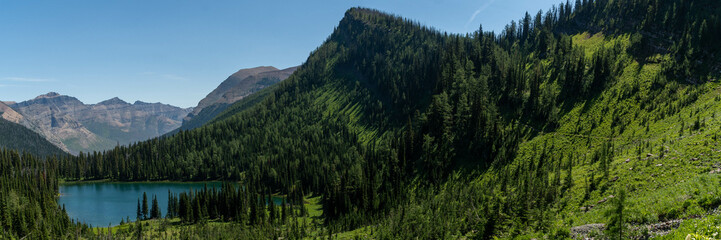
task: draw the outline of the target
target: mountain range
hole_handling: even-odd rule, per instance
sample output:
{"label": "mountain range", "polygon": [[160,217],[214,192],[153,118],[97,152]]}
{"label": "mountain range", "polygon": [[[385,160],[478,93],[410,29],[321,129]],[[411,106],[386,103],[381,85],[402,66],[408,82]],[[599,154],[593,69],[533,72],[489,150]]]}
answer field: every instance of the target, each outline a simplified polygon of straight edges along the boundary
{"label": "mountain range", "polygon": [[298,67],[292,67],[280,70],[270,65],[240,70],[231,75],[216,88],[200,101],[197,107],[186,109],[159,103],[147,103],[139,101],[131,104],[116,97],[94,104],[86,104],[73,97],[51,92],[23,102],[0,102],[0,116],[7,121],[23,126],[36,132],[63,151],[71,153],[87,152],[108,150],[118,145],[125,145],[178,131],[196,128],[212,120],[234,103],[256,92],[288,78]]}
{"label": "mountain range", "polygon": [[2,102],[0,102],[0,148],[12,149],[28,153],[39,156],[60,155],[67,151],[66,150],[62,150],[39,134],[27,128],[23,124],[27,125],[28,121],[23,116],[19,114]]}
{"label": "mountain range", "polygon": [[179,127],[183,118],[193,109],[186,109],[159,103],[148,103],[137,101],[133,105],[118,98],[114,98],[95,104],[86,104],[73,97],[51,92],[27,101],[0,106],[6,110],[1,117],[9,121],[22,125],[39,133],[62,150],[75,154],[82,152],[86,152],[107,150],[119,145],[125,145],[159,136]]}

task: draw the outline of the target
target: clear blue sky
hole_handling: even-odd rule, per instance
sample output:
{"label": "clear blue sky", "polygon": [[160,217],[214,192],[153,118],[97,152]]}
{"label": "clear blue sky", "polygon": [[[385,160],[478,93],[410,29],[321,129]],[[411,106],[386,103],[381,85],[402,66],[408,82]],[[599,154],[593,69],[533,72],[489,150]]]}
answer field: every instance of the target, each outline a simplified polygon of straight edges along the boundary
{"label": "clear blue sky", "polygon": [[518,20],[527,11],[533,14],[539,10],[547,10],[561,0],[481,0],[471,1],[449,0],[407,0],[257,1],[108,0],[18,1],[0,1],[0,101],[23,101],[51,91],[73,96],[86,103],[94,103],[117,96],[126,101],[160,102],[185,107],[193,106],[228,76],[241,68],[270,65],[282,68],[298,65],[304,62],[310,52],[321,44],[329,36],[348,8],[358,6],[373,8],[405,17],[446,32],[465,33],[475,31],[480,23],[486,31],[499,31],[512,20]]}

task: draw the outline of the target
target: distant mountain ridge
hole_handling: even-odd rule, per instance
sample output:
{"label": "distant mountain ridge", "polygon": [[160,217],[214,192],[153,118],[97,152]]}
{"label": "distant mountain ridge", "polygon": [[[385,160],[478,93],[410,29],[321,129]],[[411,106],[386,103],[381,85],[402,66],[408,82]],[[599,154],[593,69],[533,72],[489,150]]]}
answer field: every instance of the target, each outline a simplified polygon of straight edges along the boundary
{"label": "distant mountain ridge", "polygon": [[11,149],[16,150],[20,152],[24,152],[39,156],[60,155],[66,154],[59,148],[45,139],[44,137],[22,125],[7,120],[3,118],[0,118],[0,148]]}
{"label": "distant mountain ridge", "polygon": [[15,104],[15,102],[0,102],[0,117],[5,120],[12,123],[18,124],[41,135],[48,141],[63,151],[70,152],[66,145],[55,135],[45,129],[39,128],[36,123],[30,120],[10,107],[8,104]]}
{"label": "distant mountain ridge", "polygon": [[183,123],[179,130],[187,130],[199,127],[206,123],[208,123],[234,103],[250,95],[263,89],[286,79],[298,68],[298,66],[280,69],[270,66],[262,66],[253,68],[242,69],[231,75],[225,80],[215,89],[199,102],[197,106],[183,119]]}
{"label": "distant mountain ridge", "polygon": [[8,113],[7,117],[3,114],[4,119],[17,119],[19,114],[21,119],[13,121],[36,131],[62,149],[72,153],[107,150],[119,144],[127,144],[148,139],[159,136],[179,127],[183,118],[190,112],[193,108],[182,108],[160,103],[148,103],[137,101],[133,104],[128,103],[116,97],[94,104],[85,104],[76,98],[51,92],[30,100],[8,105],[13,111]]}

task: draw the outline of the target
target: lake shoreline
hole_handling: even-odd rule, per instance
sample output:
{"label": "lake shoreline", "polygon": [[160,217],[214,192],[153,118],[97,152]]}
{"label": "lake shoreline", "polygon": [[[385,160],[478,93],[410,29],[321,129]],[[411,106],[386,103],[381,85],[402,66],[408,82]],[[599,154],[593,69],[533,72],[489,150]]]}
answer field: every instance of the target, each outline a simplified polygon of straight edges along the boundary
{"label": "lake shoreline", "polygon": [[59,182],[60,185],[84,184],[93,183],[151,183],[189,183],[187,184],[202,183],[219,182],[221,183],[226,182],[239,183],[242,181],[234,181],[212,180],[208,180],[188,181],[166,180],[158,180],[130,181],[126,181],[110,179],[86,180],[72,180],[70,181],[61,179]]}
{"label": "lake shoreline", "polygon": [[62,183],[58,189],[57,202],[58,206],[64,206],[70,218],[95,226],[114,226],[123,221],[128,221],[135,218],[138,202],[142,203],[143,195],[147,195],[147,204],[156,199],[163,214],[167,211],[169,194],[198,191],[207,188],[220,189],[224,184],[219,181],[189,182],[157,181],[129,182],[115,182],[107,180],[94,181],[75,181]]}

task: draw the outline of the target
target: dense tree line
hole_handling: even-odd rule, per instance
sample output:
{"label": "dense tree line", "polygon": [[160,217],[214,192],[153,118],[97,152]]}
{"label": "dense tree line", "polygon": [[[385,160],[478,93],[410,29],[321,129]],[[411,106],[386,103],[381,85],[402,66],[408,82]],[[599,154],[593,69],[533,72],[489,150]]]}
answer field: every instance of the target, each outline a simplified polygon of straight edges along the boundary
{"label": "dense tree line", "polygon": [[143,195],[142,206],[139,198],[136,211],[136,219],[139,220],[158,219],[162,218],[162,211],[159,206],[157,198],[155,195],[152,198],[152,205],[149,211],[147,194],[144,191]]}
{"label": "dense tree line", "polygon": [[75,223],[67,216],[64,207],[59,207],[55,201],[58,191],[57,167],[54,161],[44,161],[26,153],[21,154],[14,150],[0,149],[0,239],[20,239],[24,238],[35,239],[57,239],[75,236],[85,236],[90,233],[87,226]]}
{"label": "dense tree line", "polygon": [[[264,224],[279,225],[285,224],[293,212],[299,212],[302,216],[306,211],[302,202],[303,196],[299,195],[295,197],[282,198],[282,202],[279,207],[273,199],[270,194],[260,194],[255,189],[228,183],[224,183],[220,189],[206,187],[200,190],[189,192],[182,192],[177,194],[169,193],[168,208],[166,217],[174,218],[179,217],[183,223],[197,223],[202,221],[215,220],[240,223],[248,225],[260,225]],[[289,202],[285,199],[294,200]]]}

